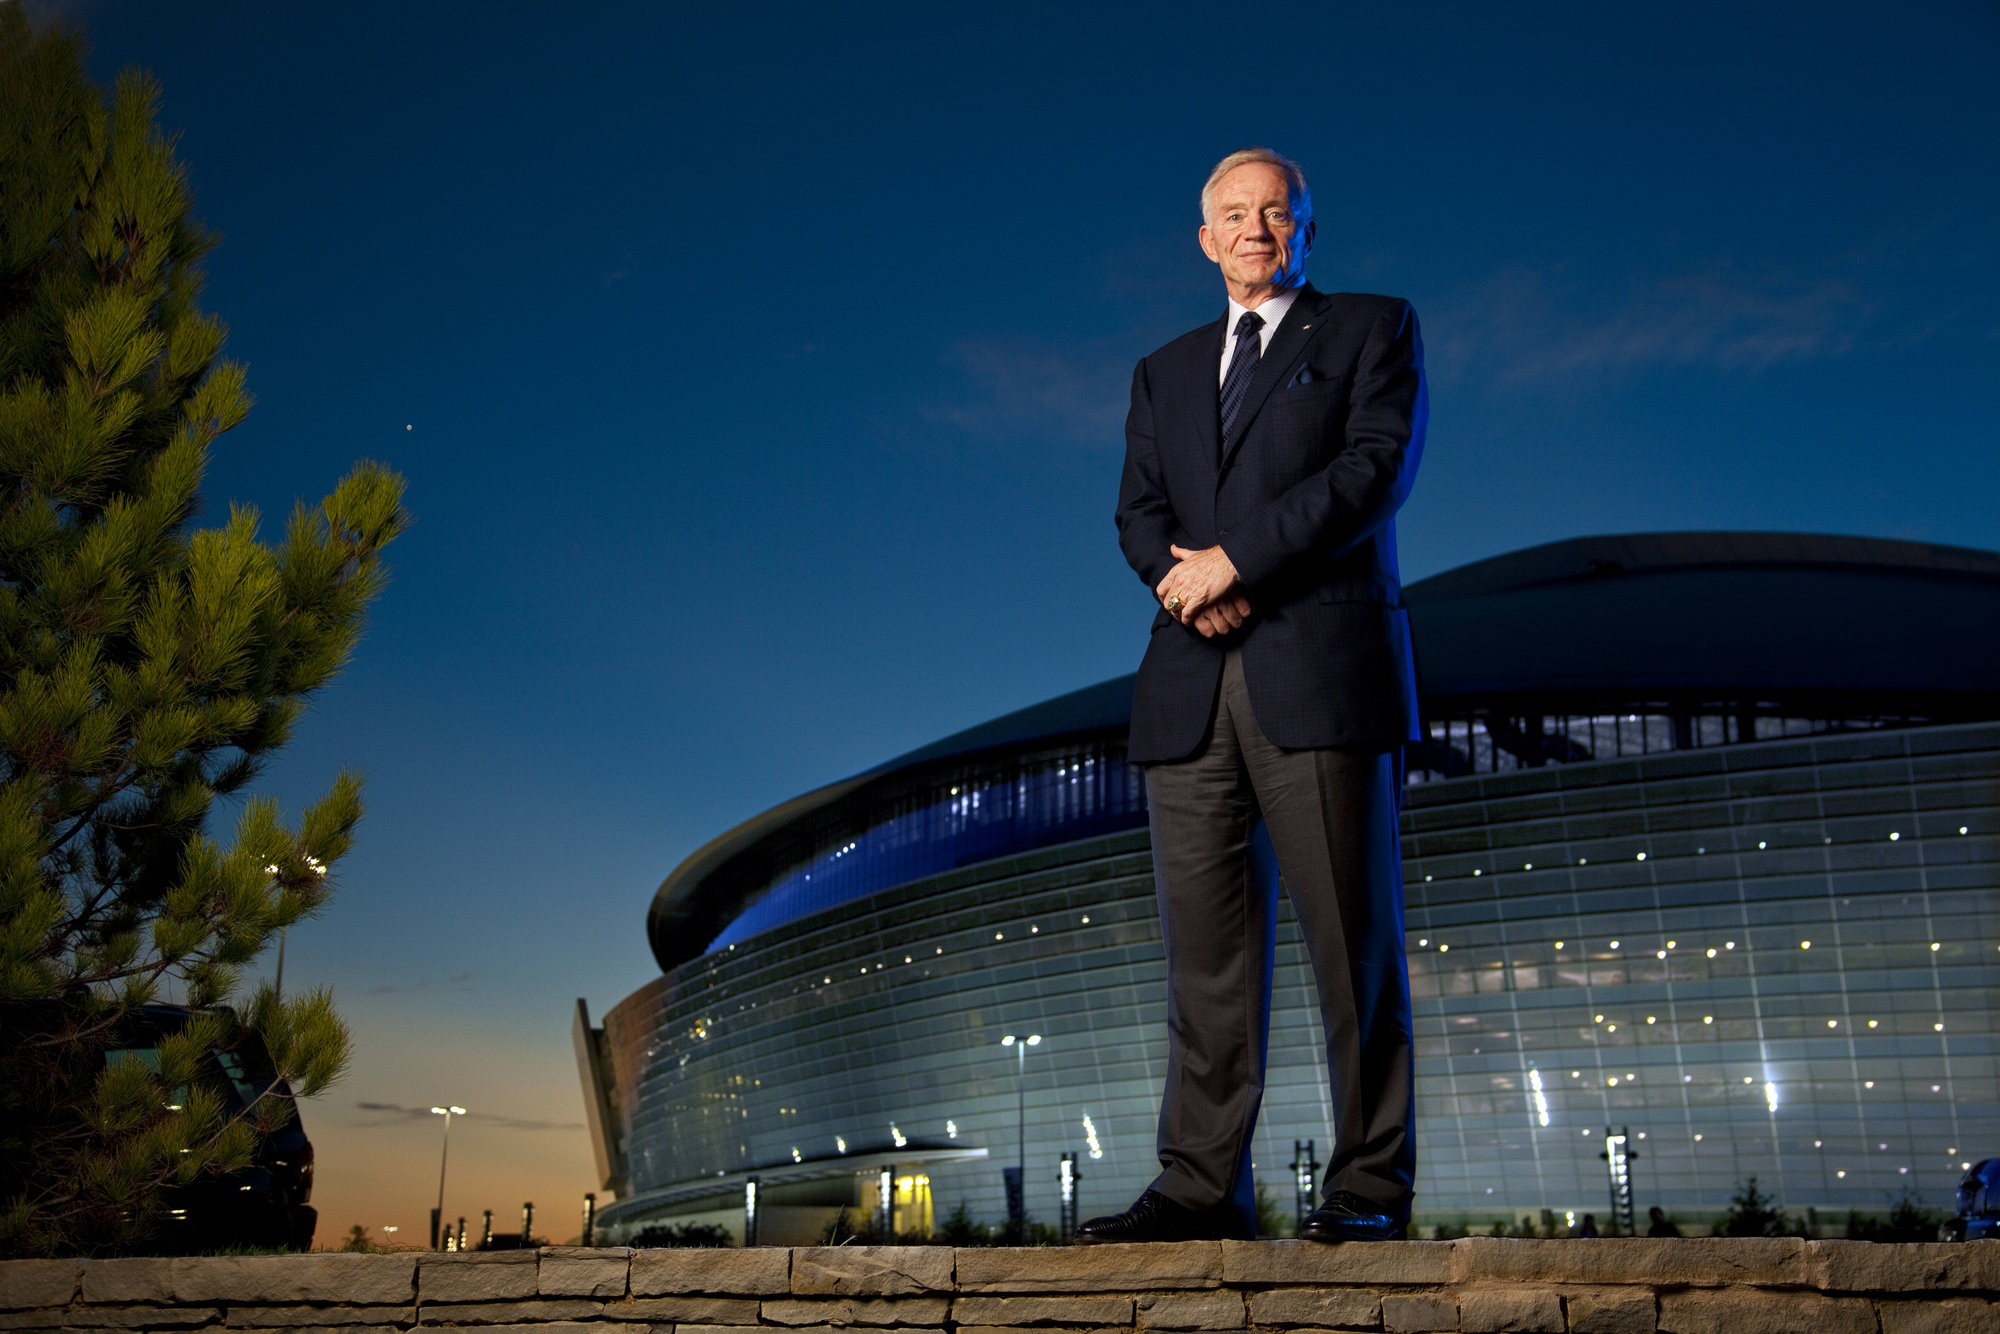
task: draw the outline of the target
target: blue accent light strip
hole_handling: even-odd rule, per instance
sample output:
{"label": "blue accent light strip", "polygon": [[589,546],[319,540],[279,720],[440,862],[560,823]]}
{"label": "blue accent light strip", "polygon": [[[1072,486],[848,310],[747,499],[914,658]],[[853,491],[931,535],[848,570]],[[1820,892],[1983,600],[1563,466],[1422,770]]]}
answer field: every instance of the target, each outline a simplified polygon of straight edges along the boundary
{"label": "blue accent light strip", "polygon": [[1000,857],[1143,826],[1147,820],[1142,771],[1124,762],[1122,744],[1081,745],[1031,768],[1012,766],[1004,773],[970,771],[957,778],[941,779],[935,788],[861,832],[819,848],[810,859],[787,870],[707,947],[711,951],[741,942],[761,932],[908,881]]}

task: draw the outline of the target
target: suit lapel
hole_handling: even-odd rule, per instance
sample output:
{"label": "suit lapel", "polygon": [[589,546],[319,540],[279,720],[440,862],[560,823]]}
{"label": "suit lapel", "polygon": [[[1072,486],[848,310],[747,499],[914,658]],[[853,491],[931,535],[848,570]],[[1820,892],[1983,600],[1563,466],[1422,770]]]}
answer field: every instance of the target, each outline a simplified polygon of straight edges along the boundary
{"label": "suit lapel", "polygon": [[1219,417],[1219,366],[1226,322],[1226,317],[1208,328],[1206,338],[1196,343],[1201,360],[1193,369],[1194,392],[1185,399],[1203,460],[1214,470],[1219,471],[1221,452]]}
{"label": "suit lapel", "polygon": [[1324,328],[1323,315],[1330,302],[1308,283],[1292,305],[1260,360],[1228,440],[1224,441],[1221,453],[1221,467],[1226,468],[1244,440],[1253,421],[1272,392],[1293,374],[1307,347]]}

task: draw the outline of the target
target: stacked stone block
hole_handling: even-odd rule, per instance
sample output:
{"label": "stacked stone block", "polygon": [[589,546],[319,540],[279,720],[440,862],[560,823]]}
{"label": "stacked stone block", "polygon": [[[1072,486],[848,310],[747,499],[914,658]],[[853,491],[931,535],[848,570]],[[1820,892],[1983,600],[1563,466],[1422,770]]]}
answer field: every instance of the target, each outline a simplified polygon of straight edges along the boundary
{"label": "stacked stone block", "polygon": [[166,1334],[827,1334],[1306,1334],[1347,1330],[1372,1334],[2000,1334],[2000,1243],[1898,1245],[1785,1239],[1547,1240],[1471,1238],[1448,1242],[1317,1244],[1285,1241],[1038,1249],[828,1248],[717,1250],[550,1249],[487,1253],[8,1261],[0,1264],[0,1330],[157,1331]]}

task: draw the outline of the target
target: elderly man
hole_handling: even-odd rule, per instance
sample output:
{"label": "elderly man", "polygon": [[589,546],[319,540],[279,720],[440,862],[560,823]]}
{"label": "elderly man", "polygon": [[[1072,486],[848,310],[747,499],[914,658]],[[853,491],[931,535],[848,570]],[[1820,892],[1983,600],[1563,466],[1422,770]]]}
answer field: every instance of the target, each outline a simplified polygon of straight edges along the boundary
{"label": "elderly man", "polygon": [[1160,604],[1134,690],[1129,758],[1146,769],[1156,879],[1168,968],[1169,1059],[1157,1139],[1163,1171],[1129,1211],[1083,1224],[1081,1243],[1255,1236],[1251,1150],[1265,1070],[1276,903],[1269,879],[1251,870],[1252,839],[1262,820],[1314,968],[1327,1047],[1334,1142],[1320,1200],[1300,1234],[1319,1241],[1395,1238],[1407,1227],[1414,1172],[1412,1055],[1397,822],[1402,744],[1417,737],[1414,675],[1391,520],[1410,490],[1425,435],[1426,402],[1417,316],[1403,299],[1317,292],[1304,278],[1314,234],[1309,188],[1297,164],[1262,148],[1225,157],[1202,190],[1200,244],[1225,281],[1228,314],[1148,355],[1135,370],[1117,522],[1124,555]]}

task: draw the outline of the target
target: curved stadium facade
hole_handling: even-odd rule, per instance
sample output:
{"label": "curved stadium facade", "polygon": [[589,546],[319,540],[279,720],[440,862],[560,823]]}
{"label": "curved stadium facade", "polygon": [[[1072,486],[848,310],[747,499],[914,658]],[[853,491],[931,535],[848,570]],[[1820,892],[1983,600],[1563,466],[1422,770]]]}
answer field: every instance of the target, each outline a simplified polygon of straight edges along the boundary
{"label": "curved stadium facade", "polygon": [[[1448,571],[1408,587],[1428,740],[1410,749],[1402,825],[1409,960],[1418,1046],[1419,1225],[1606,1210],[1605,1133],[1629,1127],[1635,1199],[1691,1221],[1716,1214],[1750,1174],[1794,1212],[1882,1211],[1906,1191],[1943,1205],[1966,1165],[2000,1150],[2000,553],[1888,541],[1784,534],[1708,533],[1579,538]],[[1163,978],[1142,779],[1123,759],[1131,680],[1124,677],[998,719],[766,812],[695,852],[659,887],[647,926],[663,975],[576,1031],[611,1237],[678,1220],[724,1223],[741,1239],[753,1180],[763,1242],[807,1241],[891,1180],[895,1229],[923,1230],[962,1203],[975,1220],[1004,1217],[1002,1169],[1024,1157],[1028,1214],[1056,1221],[1058,1158],[1077,1155],[1081,1217],[1125,1207],[1157,1172],[1152,1136],[1165,1057]],[[1324,1075],[1310,969],[1282,901],[1268,1074],[1255,1156],[1258,1177],[1289,1205],[1295,1140],[1325,1141]],[[1041,1035],[1034,1048],[1002,1048],[1008,1035]]]}

